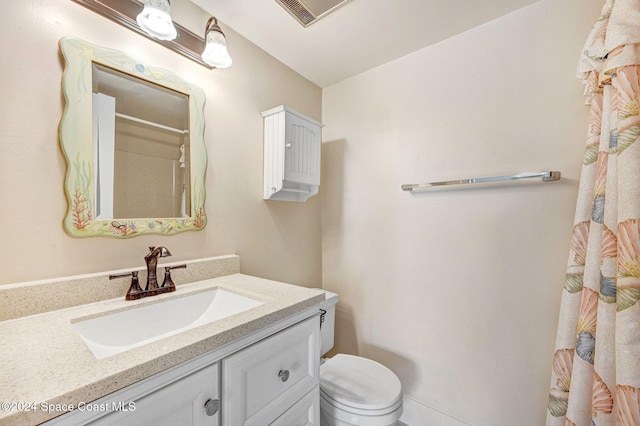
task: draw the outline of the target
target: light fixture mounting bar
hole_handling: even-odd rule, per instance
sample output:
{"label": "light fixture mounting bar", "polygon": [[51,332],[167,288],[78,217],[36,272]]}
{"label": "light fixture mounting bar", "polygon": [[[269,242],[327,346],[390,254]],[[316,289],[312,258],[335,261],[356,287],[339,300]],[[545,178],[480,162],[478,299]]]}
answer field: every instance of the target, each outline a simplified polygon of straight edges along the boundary
{"label": "light fixture mounting bar", "polygon": [[188,58],[209,69],[215,68],[202,61],[201,54],[205,46],[204,39],[178,24],[174,22],[177,32],[177,37],[173,40],[168,41],[160,40],[151,37],[142,30],[136,21],[136,17],[143,7],[143,4],[135,0],[71,0],[103,16],[162,45],[167,48]]}

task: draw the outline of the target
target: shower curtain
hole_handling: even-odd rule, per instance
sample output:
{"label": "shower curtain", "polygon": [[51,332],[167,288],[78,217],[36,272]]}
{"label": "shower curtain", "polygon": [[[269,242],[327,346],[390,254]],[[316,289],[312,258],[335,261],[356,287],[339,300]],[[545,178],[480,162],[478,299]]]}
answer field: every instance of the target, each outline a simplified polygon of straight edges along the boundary
{"label": "shower curtain", "polygon": [[583,79],[590,112],[588,132],[565,283],[563,291],[548,405],[547,425],[597,425],[640,425],[640,126],[640,0],[608,0],[586,43],[579,66],[579,75]]}

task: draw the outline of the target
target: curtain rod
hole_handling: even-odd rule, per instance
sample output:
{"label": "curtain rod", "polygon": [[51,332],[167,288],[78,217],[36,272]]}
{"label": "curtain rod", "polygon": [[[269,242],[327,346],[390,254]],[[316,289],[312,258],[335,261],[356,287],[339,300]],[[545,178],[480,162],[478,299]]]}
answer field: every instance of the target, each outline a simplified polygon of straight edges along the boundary
{"label": "curtain rod", "polygon": [[128,120],[154,127],[173,132],[181,134],[186,134],[190,132],[187,130],[178,129],[167,126],[150,121],[120,113],[115,113],[116,117],[122,118]]}
{"label": "curtain rod", "polygon": [[468,184],[494,182],[513,181],[532,178],[540,178],[545,182],[556,181],[561,179],[561,171],[548,171],[546,172],[528,173],[524,173],[512,175],[487,177],[464,179],[453,180],[416,184],[402,184],[402,191],[412,191],[418,189],[425,189],[433,187],[464,184]]}

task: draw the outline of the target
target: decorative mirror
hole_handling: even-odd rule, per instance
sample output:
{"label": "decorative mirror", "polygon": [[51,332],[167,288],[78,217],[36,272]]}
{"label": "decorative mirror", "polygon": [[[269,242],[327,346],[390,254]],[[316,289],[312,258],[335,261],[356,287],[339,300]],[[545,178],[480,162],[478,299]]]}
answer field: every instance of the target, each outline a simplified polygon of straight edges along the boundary
{"label": "decorative mirror", "polygon": [[65,185],[68,208],[63,224],[67,233],[73,237],[106,236],[125,238],[145,234],[173,234],[184,231],[201,229],[206,225],[204,177],[207,163],[206,147],[204,141],[204,92],[169,71],[142,64],[119,51],[100,47],[76,38],[64,37],[59,43],[65,64],[62,87],[66,103],[59,130],[61,147],[67,162]]}

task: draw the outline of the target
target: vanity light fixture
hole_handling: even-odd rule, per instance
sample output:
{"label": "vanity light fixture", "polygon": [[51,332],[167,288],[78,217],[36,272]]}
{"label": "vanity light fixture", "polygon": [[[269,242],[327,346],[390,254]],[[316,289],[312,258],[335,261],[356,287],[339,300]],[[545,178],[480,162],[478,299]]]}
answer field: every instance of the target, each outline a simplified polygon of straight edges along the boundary
{"label": "vanity light fixture", "polygon": [[216,17],[211,17],[206,24],[205,33],[205,48],[202,54],[203,61],[215,68],[227,68],[232,64],[232,60],[228,52],[226,44],[226,37],[219,26]]}
{"label": "vanity light fixture", "polygon": [[137,16],[136,20],[140,27],[150,36],[162,40],[174,40],[177,36],[177,31],[172,22],[170,11],[170,0],[144,0],[144,9]]}
{"label": "vanity light fixture", "polygon": [[[208,40],[211,33],[211,38],[218,42],[218,46],[214,45],[212,53],[207,53],[206,57],[211,58],[209,63],[203,60],[203,55],[209,48],[205,49],[205,40],[177,23],[171,22],[177,34],[173,39],[163,39],[150,35],[139,23],[140,15],[144,14],[148,7],[156,6],[160,3],[167,5],[165,10],[161,5],[160,10],[165,11],[171,23],[169,0],[71,0],[101,15],[166,47],[171,50],[188,58],[209,69],[228,67],[232,63],[226,49],[226,39],[215,18],[210,18],[205,31],[205,36]],[[218,52],[222,50],[222,46],[227,59],[223,61],[213,59],[223,57]]]}

